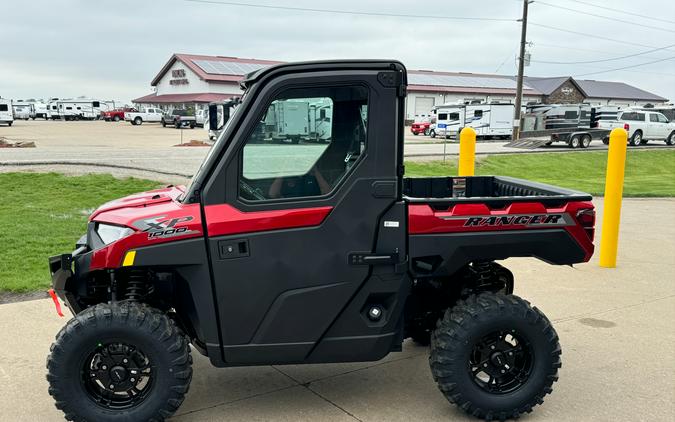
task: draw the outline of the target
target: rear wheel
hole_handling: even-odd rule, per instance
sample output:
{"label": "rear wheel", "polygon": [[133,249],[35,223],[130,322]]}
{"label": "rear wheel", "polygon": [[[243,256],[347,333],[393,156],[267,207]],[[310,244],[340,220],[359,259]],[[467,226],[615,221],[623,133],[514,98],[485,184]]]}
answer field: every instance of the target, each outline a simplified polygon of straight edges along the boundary
{"label": "rear wheel", "polygon": [[114,116],[113,120],[116,122],[118,122],[120,120],[120,116],[119,115],[115,115],[117,116]]}
{"label": "rear wheel", "polygon": [[590,146],[591,142],[592,139],[590,135],[584,135],[581,137],[580,144],[581,148],[587,148]]}
{"label": "rear wheel", "polygon": [[637,146],[641,144],[642,142],[642,132],[638,130],[639,131],[634,132],[634,133],[630,139],[630,142],[629,142],[631,146]]}
{"label": "rear wheel", "polygon": [[602,140],[603,144],[605,145],[609,145],[609,139],[608,137],[604,137]]}
{"label": "rear wheel", "polygon": [[126,420],[163,420],[173,414],[181,404],[188,389],[192,376],[190,348],[187,340],[171,320],[162,312],[143,305],[128,302],[98,305],[88,309],[71,319],[57,335],[47,360],[49,391],[56,403],[56,407],[64,412],[67,420],[76,421],[115,421],[122,417]]}
{"label": "rear wheel", "polygon": [[468,298],[447,311],[432,334],[430,362],[431,372],[441,391],[447,399],[471,415],[487,420],[515,418],[543,402],[543,397],[552,391],[552,384],[558,379],[557,372],[561,365],[558,337],[549,320],[536,308],[532,308],[528,302],[516,296],[497,293],[482,293]]}
{"label": "rear wheel", "polygon": [[579,148],[580,144],[580,137],[575,135],[570,139],[568,143],[569,147],[574,149]]}
{"label": "rear wheel", "polygon": [[424,130],[424,134],[425,136],[429,136],[430,131],[428,127],[427,129]]}
{"label": "rear wheel", "polygon": [[429,133],[429,135],[431,138],[435,138],[436,137],[436,133],[435,130],[431,129]]}
{"label": "rear wheel", "polygon": [[142,118],[137,116],[137,117],[134,118],[134,124],[137,125],[141,125],[142,123]]}

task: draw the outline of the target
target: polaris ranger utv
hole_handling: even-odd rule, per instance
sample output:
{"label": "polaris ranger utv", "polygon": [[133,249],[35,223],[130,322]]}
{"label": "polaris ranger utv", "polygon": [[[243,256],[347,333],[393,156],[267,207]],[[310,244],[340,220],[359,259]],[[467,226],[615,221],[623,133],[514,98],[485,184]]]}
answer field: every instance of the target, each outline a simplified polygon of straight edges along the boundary
{"label": "polaris ranger utv", "polygon": [[[401,349],[405,338],[430,346],[430,370],[444,397],[472,415],[489,420],[513,418],[541,403],[557,378],[561,351],[556,333],[544,314],[513,293],[513,273],[494,261],[514,257],[536,257],[552,264],[566,265],[588,261],[593,253],[594,211],[590,195],[523,180],[494,176],[407,179],[403,177],[404,107],[407,80],[405,67],[397,61],[326,61],[277,65],[248,74],[241,84],[246,93],[188,187],[167,187],[105,203],[90,216],[87,231],[72,253],[49,258],[55,305],[64,300],[74,316],[57,335],[47,361],[49,392],[70,421],[128,421],[163,420],[178,410],[192,378],[191,346],[218,367],[378,360]],[[281,102],[320,102],[331,108],[328,143],[267,143],[259,137],[268,110]]]}

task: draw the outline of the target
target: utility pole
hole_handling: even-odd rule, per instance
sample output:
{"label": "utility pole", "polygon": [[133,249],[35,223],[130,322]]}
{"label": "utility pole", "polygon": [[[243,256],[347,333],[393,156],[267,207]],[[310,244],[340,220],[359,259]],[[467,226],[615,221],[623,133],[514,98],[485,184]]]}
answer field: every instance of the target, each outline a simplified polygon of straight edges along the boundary
{"label": "utility pole", "polygon": [[534,0],[523,0],[523,12],[521,20],[521,31],[520,48],[518,64],[518,71],[514,117],[513,130],[513,135],[512,139],[515,140],[519,139],[520,132],[521,108],[523,85],[525,48],[527,43],[526,38],[528,10],[528,5]]}

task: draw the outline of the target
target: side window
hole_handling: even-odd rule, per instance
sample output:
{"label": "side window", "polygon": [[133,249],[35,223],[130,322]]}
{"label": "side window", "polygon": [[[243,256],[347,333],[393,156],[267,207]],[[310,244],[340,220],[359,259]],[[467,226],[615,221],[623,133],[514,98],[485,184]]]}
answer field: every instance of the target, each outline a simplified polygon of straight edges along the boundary
{"label": "side window", "polygon": [[332,87],[292,88],[281,92],[260,117],[257,125],[247,139],[241,151],[239,177],[239,197],[249,201],[260,201],[289,198],[315,197],[329,194],[350,171],[361,156],[367,142],[368,90],[360,85]]}
{"label": "side window", "polygon": [[652,113],[649,114],[650,122],[658,122],[659,120],[657,115]]}
{"label": "side window", "polygon": [[474,117],[477,118],[482,118],[483,114],[483,110],[475,110],[474,113]]}
{"label": "side window", "polygon": [[438,116],[438,120],[439,120],[443,121],[448,120],[448,114],[446,113],[439,113]]}
{"label": "side window", "polygon": [[579,113],[575,110],[570,110],[572,111],[565,111],[564,114],[564,118],[567,119],[576,119],[579,117]]}
{"label": "side window", "polygon": [[5,104],[0,104],[0,111],[8,111],[8,106]]}
{"label": "side window", "polygon": [[96,108],[100,107],[100,102],[98,101],[93,101],[92,103],[92,107]]}
{"label": "side window", "polygon": [[636,119],[634,120],[641,121],[646,121],[646,117],[644,113],[636,113]]}
{"label": "side window", "polygon": [[669,122],[667,118],[664,115],[660,114],[656,114],[657,118],[659,123],[667,123]]}

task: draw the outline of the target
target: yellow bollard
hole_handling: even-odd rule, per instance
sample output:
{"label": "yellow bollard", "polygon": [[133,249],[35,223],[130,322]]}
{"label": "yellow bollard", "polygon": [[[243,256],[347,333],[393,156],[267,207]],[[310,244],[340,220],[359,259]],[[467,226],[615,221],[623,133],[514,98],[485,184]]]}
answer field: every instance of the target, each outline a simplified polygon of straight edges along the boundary
{"label": "yellow bollard", "polygon": [[470,127],[466,127],[461,130],[460,135],[459,167],[458,172],[460,176],[474,176],[475,168],[475,157],[476,133],[474,129]]}
{"label": "yellow bollard", "polygon": [[620,218],[627,146],[627,133],[625,129],[620,128],[616,128],[611,131],[610,135],[607,165],[603,215],[601,239],[600,244],[600,251],[599,266],[607,268],[615,268],[617,255]]}

